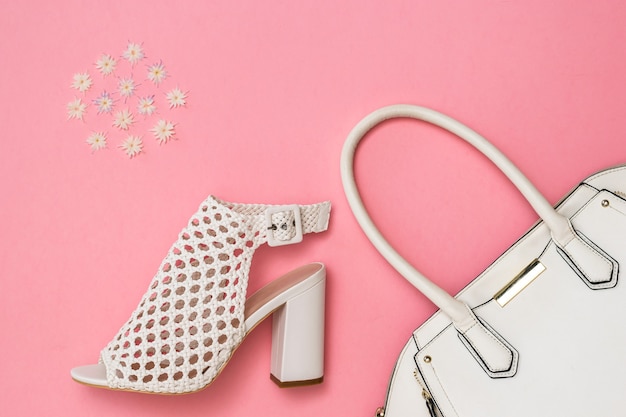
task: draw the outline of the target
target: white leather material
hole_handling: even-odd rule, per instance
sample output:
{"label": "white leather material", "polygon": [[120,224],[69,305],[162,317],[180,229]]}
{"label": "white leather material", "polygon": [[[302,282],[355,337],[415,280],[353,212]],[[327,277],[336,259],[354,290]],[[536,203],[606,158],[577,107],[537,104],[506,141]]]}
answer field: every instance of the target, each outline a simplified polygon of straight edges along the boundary
{"label": "white leather material", "polygon": [[578,239],[573,239],[566,245],[558,248],[559,253],[575,272],[594,289],[609,288],[617,284],[617,266],[615,261],[599,247],[578,233]]}
{"label": "white leather material", "polygon": [[470,314],[475,317],[474,324],[465,330],[456,329],[459,337],[465,346],[483,368],[488,375],[493,378],[508,377],[514,375],[517,369],[518,353],[505,340],[486,324],[477,319],[470,309]]}
{"label": "white leather material", "polygon": [[[626,261],[626,165],[594,174],[578,186],[558,204],[555,217],[540,203],[530,201],[542,219],[482,273],[468,284],[453,300],[469,310],[483,327],[469,327],[467,314],[455,316],[442,308],[415,331],[402,351],[392,375],[385,404],[385,417],[457,416],[462,417],[582,416],[619,415],[626,407],[624,376],[626,372],[626,284],[618,276]],[[356,216],[373,243],[397,269],[441,308],[451,302],[432,288],[437,287],[408,264],[398,263],[397,254],[368,227],[373,226],[360,201],[355,199],[356,189],[348,186],[346,191]],[[494,296],[535,258],[547,269],[503,307],[493,300]],[[388,117],[414,117],[412,106],[386,108]],[[534,200],[533,186],[514,175],[509,175],[527,198]],[[518,357],[507,370],[507,350]],[[368,130],[380,121],[380,114],[369,122]],[[508,163],[496,156],[498,166],[508,168]],[[351,165],[342,161],[342,169],[352,169]],[[433,410],[427,407],[428,398],[432,398]],[[350,181],[350,176],[341,171],[345,181]],[[353,149],[343,156],[352,159]]]}
{"label": "white leather material", "polygon": [[[438,335],[425,343],[414,357],[424,382],[444,416],[571,416],[616,415],[616,411],[625,408],[623,375],[626,370],[625,346],[626,332],[623,327],[626,295],[626,287],[619,285],[610,290],[591,291],[574,271],[564,263],[554,244],[536,228],[522,239],[536,247],[536,255],[548,269],[537,280],[503,308],[492,300],[493,292],[482,293],[481,283],[494,277],[493,270],[486,271],[465,291],[477,293],[485,302],[474,309],[475,314],[497,327],[508,341],[518,348],[520,357],[519,369],[513,377],[503,380],[486,379],[482,370],[470,361],[463,347],[456,342],[456,332],[449,325],[435,329],[427,329],[432,321],[416,330],[414,337],[419,338],[420,333],[438,331]],[[598,245],[620,254],[616,262],[626,263],[626,252],[621,238],[626,232],[626,202],[606,191],[601,191],[572,218],[572,222]],[[386,413],[391,417],[428,415],[426,408],[410,413],[410,402],[396,397],[398,413]],[[495,262],[501,267],[507,266],[509,252]],[[626,166],[620,173],[626,184]],[[602,207],[602,200],[609,200],[609,207]],[[422,359],[426,356],[431,357],[428,364]],[[411,371],[408,367],[398,373]]]}

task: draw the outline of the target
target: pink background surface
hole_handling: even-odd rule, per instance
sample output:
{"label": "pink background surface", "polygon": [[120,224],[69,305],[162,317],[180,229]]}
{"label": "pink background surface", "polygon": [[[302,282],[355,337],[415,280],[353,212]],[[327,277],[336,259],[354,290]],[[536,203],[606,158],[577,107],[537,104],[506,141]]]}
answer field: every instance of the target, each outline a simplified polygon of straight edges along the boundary
{"label": "pink background surface", "polygon": [[[339,172],[339,155],[346,134],[364,115],[381,106],[403,102],[425,105],[452,115],[486,136],[524,170],[551,202],[555,202],[580,180],[602,168],[626,162],[626,58],[626,4],[621,1],[542,1],[234,2],[86,1],[4,1],[0,11],[0,122],[0,222],[2,279],[0,318],[2,324],[0,406],[3,416],[162,416],[335,415],[369,416],[382,404],[393,363],[412,332],[435,308],[394,272],[369,244],[354,220],[343,195]],[[251,290],[294,267],[318,259],[328,266],[326,383],[318,386],[281,390],[269,381],[270,324],[264,322],[247,338],[221,376],[205,391],[184,397],[156,396],[92,389],[72,382],[68,371],[75,365],[92,362],[129,315],[180,229],[208,193],[233,201],[256,203],[310,203],[328,199],[334,202],[330,230],[297,246],[260,250],[253,261]],[[378,225],[415,265],[451,292],[457,292],[535,222],[536,216],[501,175],[466,144],[430,127],[406,121],[388,123],[368,137],[358,155],[357,174],[366,201]],[[92,154],[85,140],[91,122],[66,121],[65,106],[76,94],[69,87],[73,74],[87,70],[97,79],[94,61],[104,52],[120,56],[128,41],[141,42],[149,58],[161,58],[180,86],[189,91],[189,104],[178,113],[178,140],[160,146],[146,139],[146,152],[130,161],[110,142],[109,148]]]}

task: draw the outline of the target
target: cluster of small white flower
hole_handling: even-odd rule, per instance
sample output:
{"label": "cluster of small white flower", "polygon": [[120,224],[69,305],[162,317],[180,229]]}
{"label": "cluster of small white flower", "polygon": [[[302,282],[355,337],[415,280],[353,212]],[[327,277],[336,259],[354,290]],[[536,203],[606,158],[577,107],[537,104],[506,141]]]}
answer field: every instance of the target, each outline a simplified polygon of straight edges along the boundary
{"label": "cluster of small white flower", "polygon": [[[138,95],[137,84],[132,74],[135,65],[146,58],[141,44],[129,42],[121,57],[130,64],[131,74],[117,77],[116,92],[102,90],[95,98],[87,99],[87,92],[92,89],[94,82],[89,72],[76,73],[71,84],[72,88],[83,94],[83,97],[76,97],[66,105],[68,118],[84,121],[89,105],[97,107],[96,116],[107,115],[112,117],[111,125],[119,130],[128,134],[118,147],[124,151],[128,157],[132,158],[142,152],[144,146],[141,135],[129,134],[132,126],[137,121],[134,114],[131,110],[133,103],[137,114],[146,118],[156,115],[158,120],[153,126],[150,131],[159,144],[165,144],[168,140],[176,138],[175,123],[164,118],[158,108],[156,98],[157,94],[150,91]],[[146,79],[157,89],[169,75],[162,61],[147,66]],[[177,87],[161,93],[169,106],[169,110],[185,107],[187,102],[187,92]],[[115,72],[118,65],[118,60],[109,54],[102,54],[94,65],[104,80]],[[107,131],[92,131],[85,140],[94,152],[107,147],[108,135]],[[123,108],[116,108],[119,101],[123,102]],[[130,100],[135,96],[134,103]]]}

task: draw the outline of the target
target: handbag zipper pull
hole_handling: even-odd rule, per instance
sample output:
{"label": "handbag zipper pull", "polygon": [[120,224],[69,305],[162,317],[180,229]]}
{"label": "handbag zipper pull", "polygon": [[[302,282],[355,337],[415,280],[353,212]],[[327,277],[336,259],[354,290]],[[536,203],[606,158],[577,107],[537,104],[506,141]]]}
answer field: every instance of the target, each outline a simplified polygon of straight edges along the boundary
{"label": "handbag zipper pull", "polygon": [[422,393],[422,397],[424,398],[426,405],[427,408],[431,417],[438,417],[435,404],[434,401],[428,392],[424,389],[423,389]]}
{"label": "handbag zipper pull", "polygon": [[431,417],[438,417],[435,404],[430,394],[423,384],[418,376],[418,370],[415,368],[413,374],[416,381],[422,389],[422,396],[426,403],[427,408]]}

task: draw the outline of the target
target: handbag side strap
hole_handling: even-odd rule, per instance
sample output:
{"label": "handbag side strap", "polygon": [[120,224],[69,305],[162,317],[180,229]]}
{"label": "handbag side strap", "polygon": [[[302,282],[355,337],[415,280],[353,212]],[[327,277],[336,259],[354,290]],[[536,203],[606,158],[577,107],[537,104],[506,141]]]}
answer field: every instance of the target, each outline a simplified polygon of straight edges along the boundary
{"label": "handbag side strap", "polygon": [[349,134],[343,148],[341,158],[341,173],[346,197],[354,214],[362,229],[376,248],[393,267],[449,317],[458,329],[467,328],[467,322],[476,322],[469,314],[465,304],[457,300],[418,271],[396,252],[377,229],[366,211],[356,185],[353,168],[355,151],[361,139],[375,126],[386,120],[394,118],[412,118],[430,123],[447,130],[465,140],[484,154],[503,172],[518,189],[549,228],[553,240],[572,269],[585,280],[590,287],[605,288],[608,282],[615,281],[616,270],[614,262],[601,250],[591,245],[574,230],[568,218],[558,213],[535,187],[508,158],[478,133],[450,117],[431,109],[414,105],[400,104],[382,108],[373,112],[360,121]]}

